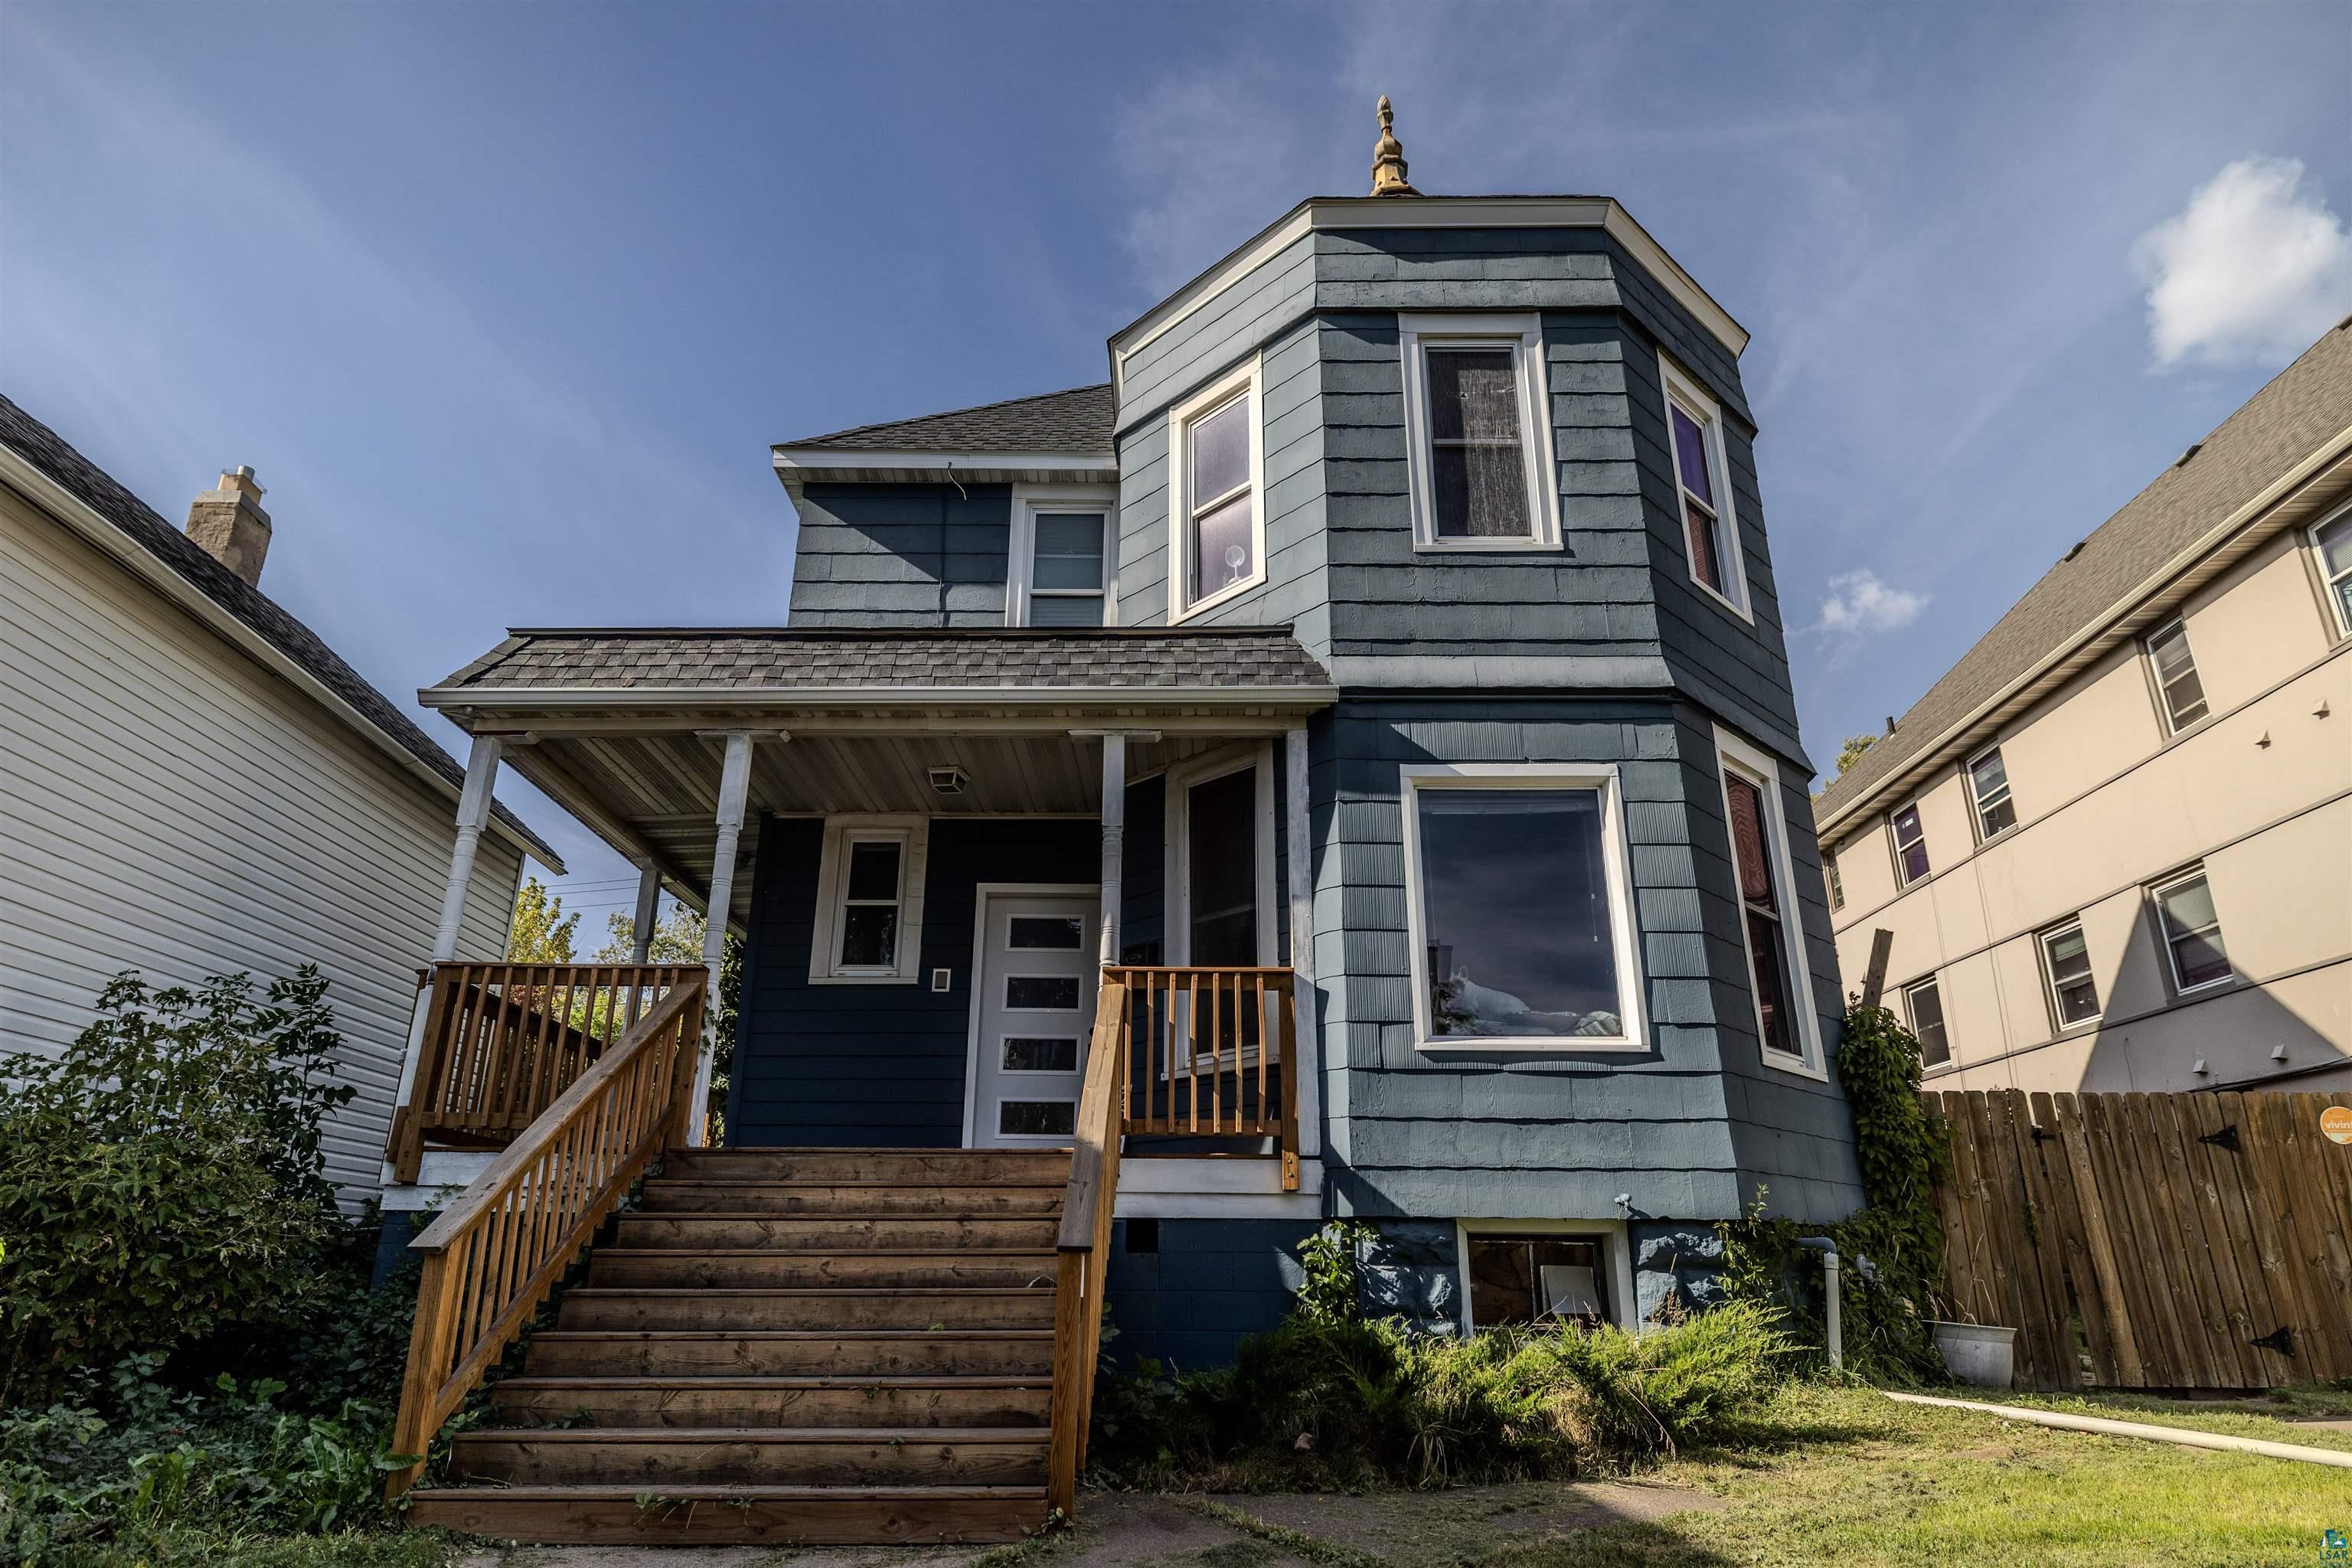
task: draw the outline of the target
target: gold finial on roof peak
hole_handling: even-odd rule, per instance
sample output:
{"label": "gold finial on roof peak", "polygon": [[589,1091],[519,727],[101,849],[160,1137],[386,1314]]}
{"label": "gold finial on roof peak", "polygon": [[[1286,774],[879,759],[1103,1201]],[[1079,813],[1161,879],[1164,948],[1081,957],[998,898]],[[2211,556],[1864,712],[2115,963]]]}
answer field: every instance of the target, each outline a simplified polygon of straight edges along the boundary
{"label": "gold finial on roof peak", "polygon": [[1378,115],[1381,130],[1372,167],[1372,195],[1379,196],[1416,195],[1421,194],[1407,181],[1407,166],[1401,145],[1392,132],[1393,112],[1389,98],[1383,93],[1378,101]]}

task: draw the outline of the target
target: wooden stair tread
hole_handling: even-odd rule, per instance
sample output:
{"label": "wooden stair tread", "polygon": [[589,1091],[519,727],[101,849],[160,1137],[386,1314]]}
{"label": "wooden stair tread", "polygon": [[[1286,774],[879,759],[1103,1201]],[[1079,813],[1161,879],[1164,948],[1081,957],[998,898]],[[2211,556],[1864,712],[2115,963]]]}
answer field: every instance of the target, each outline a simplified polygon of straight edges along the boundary
{"label": "wooden stair tread", "polygon": [[[846,1501],[1016,1498],[1044,1500],[1043,1487],[1013,1485],[868,1486],[709,1485],[681,1483],[660,1495],[668,1500]],[[634,1502],[643,1489],[581,1484],[536,1483],[512,1486],[437,1487],[414,1489],[406,1495],[417,1502],[461,1500],[470,1503],[490,1498],[517,1500],[615,1500]]]}
{"label": "wooden stair tread", "polygon": [[[604,1342],[634,1344],[652,1341],[710,1343],[746,1341],[760,1342],[810,1342],[849,1340],[877,1340],[890,1342],[950,1342],[974,1340],[991,1342],[1005,1340],[1052,1342],[1051,1329],[990,1329],[955,1328],[938,1330],[875,1329],[813,1330],[545,1330],[533,1334],[531,1342]],[[833,1292],[774,1292],[788,1294]]]}
{"label": "wooden stair tread", "polygon": [[846,1258],[863,1261],[902,1258],[1048,1258],[1055,1256],[1055,1248],[1049,1245],[1015,1247],[929,1247],[844,1248],[836,1245],[813,1247],[647,1247],[614,1245],[594,1248],[594,1257],[632,1258],[649,1258],[680,1260],[746,1258]]}
{"label": "wooden stair tread", "polygon": [[787,1391],[832,1388],[957,1389],[1034,1387],[1045,1376],[994,1373],[963,1375],[937,1373],[793,1375],[600,1374],[561,1373],[509,1377],[495,1385],[496,1390],[527,1390],[565,1388],[608,1389],[739,1389]]}
{"label": "wooden stair tread", "polygon": [[884,1191],[902,1191],[909,1188],[953,1185],[960,1189],[1066,1189],[1066,1178],[1041,1177],[1036,1178],[944,1176],[936,1181],[816,1177],[800,1178],[709,1178],[665,1175],[646,1178],[647,1187],[668,1187],[785,1190],[815,1188]]}
{"label": "wooden stair tread", "polygon": [[714,1298],[720,1297],[785,1298],[803,1300],[947,1298],[1013,1297],[1032,1299],[1055,1293],[1053,1284],[1036,1286],[927,1286],[901,1288],[855,1286],[829,1287],[744,1287],[576,1286],[566,1290],[564,1300],[586,1297],[614,1297]]}
{"label": "wooden stair tread", "polygon": [[1047,1430],[1041,1426],[922,1427],[899,1426],[884,1427],[577,1426],[538,1428],[518,1427],[475,1427],[453,1436],[453,1442],[591,1444],[621,1442],[667,1445],[685,1443],[741,1443],[772,1445],[824,1444],[863,1445],[898,1442],[910,1446],[1012,1444],[1033,1445],[1047,1440]]}

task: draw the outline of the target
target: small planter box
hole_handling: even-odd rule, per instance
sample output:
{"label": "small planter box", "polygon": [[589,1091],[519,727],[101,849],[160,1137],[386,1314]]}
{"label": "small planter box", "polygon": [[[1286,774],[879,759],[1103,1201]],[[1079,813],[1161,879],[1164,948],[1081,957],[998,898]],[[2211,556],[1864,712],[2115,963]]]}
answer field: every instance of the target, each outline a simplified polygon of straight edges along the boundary
{"label": "small planter box", "polygon": [[1931,1320],[1927,1323],[1948,1370],[1957,1381],[1975,1386],[2004,1389],[2012,1385],[2014,1361],[2014,1345],[2017,1331],[2013,1328]]}

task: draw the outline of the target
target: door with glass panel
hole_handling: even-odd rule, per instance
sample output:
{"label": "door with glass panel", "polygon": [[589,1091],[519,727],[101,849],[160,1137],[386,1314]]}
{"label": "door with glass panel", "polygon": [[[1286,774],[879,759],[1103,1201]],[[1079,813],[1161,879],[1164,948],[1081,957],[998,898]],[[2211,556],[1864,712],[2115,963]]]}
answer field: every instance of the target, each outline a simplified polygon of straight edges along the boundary
{"label": "door with glass panel", "polygon": [[1099,897],[1091,892],[1082,895],[984,894],[971,1089],[971,1143],[974,1146],[1046,1146],[1066,1144],[1072,1140],[1098,976],[1094,932]]}

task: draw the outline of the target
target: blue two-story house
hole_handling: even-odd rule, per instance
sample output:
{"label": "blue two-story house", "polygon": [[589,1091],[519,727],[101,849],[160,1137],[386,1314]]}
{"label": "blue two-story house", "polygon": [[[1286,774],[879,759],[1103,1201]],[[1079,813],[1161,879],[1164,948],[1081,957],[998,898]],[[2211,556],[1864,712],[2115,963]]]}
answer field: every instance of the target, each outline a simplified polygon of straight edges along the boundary
{"label": "blue two-story house", "polygon": [[[902,1292],[940,1283],[907,1258],[954,1254],[969,1289],[989,1258],[1027,1256],[1004,1280],[1051,1293],[1050,1227],[990,1232],[993,1182],[1027,1171],[1062,1200],[1070,1147],[1108,1142],[1108,1299],[1121,1352],[1210,1364],[1286,1310],[1299,1242],[1335,1216],[1370,1224],[1365,1274],[1378,1304],[1445,1333],[1551,1320],[1642,1325],[1672,1299],[1706,1302],[1715,1226],[1762,1193],[1773,1212],[1832,1222],[1861,1202],[1851,1121],[1833,1078],[1840,994],[1739,360],[1748,334],[1612,198],[1419,195],[1385,133],[1374,196],[1306,200],[1108,340],[1108,383],[782,443],[772,462],[801,524],[787,626],[521,630],[424,698],[593,826],[681,897],[727,912],[746,952],[724,1104],[724,1154],[673,1156],[696,1179],[651,1207],[731,1216],[736,1231],[662,1232],[700,1259],[748,1246],[893,1247]],[[894,1230],[880,1188],[928,1171],[969,1198],[950,1234]],[[752,1322],[642,1304],[601,1329],[751,1335]],[[593,1260],[587,1300],[640,1286],[607,1253],[656,1246],[635,1215]],[[853,1215],[845,1230],[743,1233],[751,1215]],[[1090,1080],[1117,1100],[1107,1133],[1086,1127]],[[467,1452],[509,1488],[545,1474]],[[957,1165],[946,1151],[1010,1151],[1004,1162]],[[687,1281],[731,1288],[728,1263]]]}

